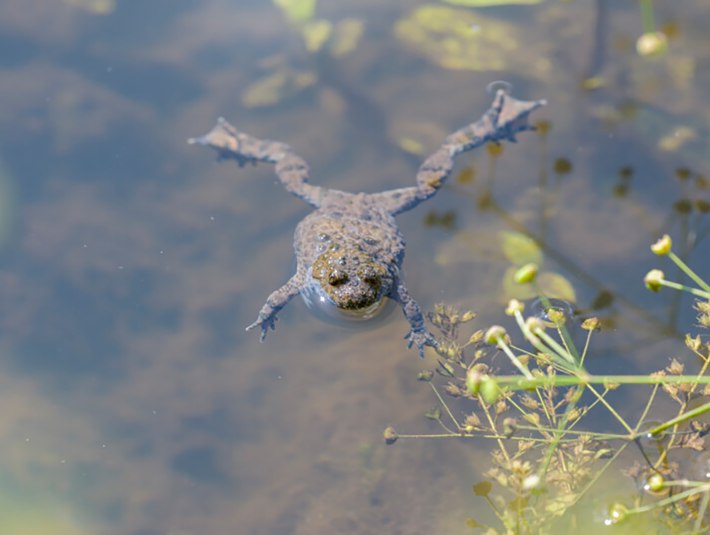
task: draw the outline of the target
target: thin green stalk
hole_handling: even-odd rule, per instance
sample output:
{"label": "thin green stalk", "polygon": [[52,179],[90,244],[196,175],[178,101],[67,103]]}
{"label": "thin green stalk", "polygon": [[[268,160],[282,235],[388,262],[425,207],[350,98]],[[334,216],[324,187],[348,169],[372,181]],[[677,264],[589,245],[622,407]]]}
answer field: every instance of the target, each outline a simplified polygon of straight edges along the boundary
{"label": "thin green stalk", "polygon": [[672,251],[669,251],[668,255],[675,264],[690,278],[702,289],[706,292],[705,298],[710,297],[710,286],[699,276],[682,260]]}
{"label": "thin green stalk", "polygon": [[669,428],[681,423],[685,422],[693,418],[697,417],[710,411],[710,402],[695,408],[661,424],[654,428],[646,431],[645,432],[652,435],[661,433]]}
{"label": "thin green stalk", "polygon": [[505,387],[517,390],[526,390],[550,386],[558,387],[579,385],[598,384],[643,385],[688,384],[696,383],[705,385],[710,383],[710,376],[698,377],[694,375],[675,375],[671,376],[649,375],[582,375],[575,375],[535,376],[532,380],[515,375],[500,375],[493,378],[501,388]]}
{"label": "thin green stalk", "polygon": [[432,382],[428,382],[434,392],[439,402],[444,408],[447,414],[456,427],[460,432],[461,426],[451,412],[448,406],[445,402]]}
{"label": "thin green stalk", "polygon": [[608,403],[604,397],[600,395],[592,385],[588,384],[586,386],[597,398],[627,431],[631,434],[635,432],[633,430],[615,409]]}
{"label": "thin green stalk", "polygon": [[[566,351],[570,355],[574,358],[575,363],[579,364],[580,358],[577,348],[572,339],[568,330],[564,324],[554,324],[561,338]],[[547,296],[543,292],[539,285],[533,280],[532,285],[546,310],[553,309],[555,308]]]}
{"label": "thin green stalk", "polygon": [[660,509],[701,492],[706,492],[710,491],[710,484],[705,483],[697,487],[691,488],[677,494],[675,494],[667,498],[651,503],[647,505],[628,510],[628,515],[648,512],[656,509]]}
{"label": "thin green stalk", "polygon": [[652,0],[640,0],[640,5],[642,20],[644,31],[646,33],[655,31],[655,27],[654,14],[653,4]]}
{"label": "thin green stalk", "polygon": [[634,433],[638,433],[639,429],[643,425],[657,393],[660,385],[656,384],[653,388],[648,400],[641,415],[638,420],[636,425],[634,428]]}
{"label": "thin green stalk", "polygon": [[694,288],[678,283],[664,279],[658,281],[659,284],[666,287],[680,291],[684,291],[689,293],[697,297],[705,299],[710,299],[710,290],[706,291]]}
{"label": "thin green stalk", "polygon": [[576,499],[575,497],[574,503],[577,503],[581,498],[587,494],[587,493],[596,482],[617,459],[623,452],[630,442],[626,442],[619,448],[595,474],[583,489],[578,493]]}
{"label": "thin green stalk", "polygon": [[500,340],[498,344],[498,348],[502,349],[504,352],[515,366],[525,377],[529,379],[533,379],[531,372],[521,363],[504,340]]}

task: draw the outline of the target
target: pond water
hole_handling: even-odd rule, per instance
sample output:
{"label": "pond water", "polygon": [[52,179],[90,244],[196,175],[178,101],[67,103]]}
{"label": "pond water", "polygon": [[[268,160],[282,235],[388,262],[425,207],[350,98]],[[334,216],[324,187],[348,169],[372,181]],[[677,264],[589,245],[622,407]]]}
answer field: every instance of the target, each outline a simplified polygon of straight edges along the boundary
{"label": "pond water", "polygon": [[[485,87],[500,79],[510,83],[515,97],[549,101],[534,117],[549,124],[549,132],[524,133],[495,159],[485,150],[460,156],[455,176],[435,198],[398,218],[407,246],[406,273],[409,291],[427,311],[440,302],[479,312],[475,329],[501,321],[509,290],[501,283],[510,264],[500,245],[502,233],[525,232],[538,238],[555,289],[573,287],[577,309],[601,316],[607,328],[595,337],[589,367],[607,373],[655,371],[685,352],[682,333],[696,330],[690,299],[645,290],[641,279],[651,267],[671,267],[649,252],[649,244],[666,231],[674,237],[677,251],[704,276],[710,264],[708,194],[710,127],[710,16],[706,1],[656,2],[656,22],[669,36],[668,51],[659,58],[640,57],[634,46],[643,29],[637,2],[547,2],[473,10],[431,2],[427,19],[412,1],[343,0],[319,4],[313,17],[324,22],[308,31],[309,52],[298,24],[269,1],[4,0],[0,5],[0,326],[0,525],[2,535],[53,534],[151,535],[373,533],[459,533],[481,504],[470,493],[489,463],[486,441],[410,440],[387,447],[381,436],[386,425],[427,434],[439,429],[422,415],[437,402],[416,373],[437,363],[433,351],[422,361],[401,340],[409,328],[398,309],[379,321],[348,327],[322,322],[295,299],[281,312],[278,327],[262,344],[256,332],[245,332],[268,294],[286,280],[293,269],[292,230],[309,209],[282,189],[269,165],[239,167],[185,143],[224,116],[248,133],[289,143],[311,164],[313,183],[350,191],[375,191],[413,185],[418,164],[451,131],[479,117],[492,101]],[[631,390],[624,398],[632,408],[638,396]]]}

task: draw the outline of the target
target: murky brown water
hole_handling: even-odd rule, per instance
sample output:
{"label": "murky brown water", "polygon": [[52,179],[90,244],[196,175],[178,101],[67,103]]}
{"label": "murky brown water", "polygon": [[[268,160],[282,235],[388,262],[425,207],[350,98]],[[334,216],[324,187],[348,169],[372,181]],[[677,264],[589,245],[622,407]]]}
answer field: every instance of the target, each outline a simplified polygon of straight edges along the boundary
{"label": "murky brown water", "polygon": [[[370,329],[346,329],[317,321],[297,299],[281,313],[277,330],[261,345],[255,332],[245,333],[267,294],[287,279],[292,265],[291,230],[308,209],[284,191],[267,166],[240,170],[184,143],[223,115],[252,134],[289,142],[311,163],[313,182],[342,189],[370,191],[412,185],[419,159],[398,149],[397,140],[410,131],[425,153],[435,148],[439,136],[477,117],[488,107],[487,83],[508,79],[517,97],[550,101],[537,118],[552,123],[547,137],[526,133],[492,165],[485,152],[463,156],[459,166],[476,170],[473,185],[453,182],[434,199],[399,218],[408,246],[406,269],[409,290],[427,310],[440,301],[479,311],[479,327],[502,320],[501,276],[509,266],[498,246],[499,231],[519,230],[510,217],[546,242],[545,267],[572,283],[580,308],[588,308],[602,289],[614,294],[613,306],[598,311],[614,327],[599,336],[590,366],[607,372],[656,370],[682,350],[682,342],[663,333],[670,324],[682,333],[693,325],[689,302],[645,292],[641,278],[658,260],[647,247],[660,233],[672,232],[698,270],[709,263],[707,212],[679,209],[679,199],[708,200],[696,173],[708,175],[710,45],[706,1],[656,2],[656,22],[672,29],[668,55],[653,61],[638,57],[633,46],[642,29],[636,2],[556,2],[476,11],[476,24],[488,38],[475,48],[448,43],[454,57],[442,67],[431,42],[418,46],[412,26],[394,27],[416,7],[411,2],[323,1],[316,15],[329,21],[358,18],[365,32],[354,50],[337,58],[307,52],[297,31],[270,2],[78,1],[5,0],[0,3],[0,247],[0,530],[4,535],[67,534],[149,535],[375,533],[458,533],[478,506],[469,489],[487,466],[487,443],[424,439],[385,447],[381,434],[387,424],[411,432],[437,431],[422,415],[436,402],[415,372],[434,365],[433,353],[423,363],[401,340],[408,326],[398,310]],[[291,76],[273,104],[253,109],[241,98],[255,81],[280,73]],[[603,76],[599,89],[580,90],[582,79]],[[426,225],[448,211],[454,214],[453,225]],[[480,203],[487,179],[496,203]],[[677,168],[691,169],[691,180],[677,180]],[[475,54],[492,60],[480,66]]]}

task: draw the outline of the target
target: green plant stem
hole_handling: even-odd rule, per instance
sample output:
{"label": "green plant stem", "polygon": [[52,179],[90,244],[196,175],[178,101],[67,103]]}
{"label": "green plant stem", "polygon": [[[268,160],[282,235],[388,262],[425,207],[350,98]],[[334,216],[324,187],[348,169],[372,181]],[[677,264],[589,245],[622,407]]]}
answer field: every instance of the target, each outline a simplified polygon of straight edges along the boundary
{"label": "green plant stem", "polygon": [[432,382],[429,382],[430,385],[440,403],[444,408],[447,414],[456,427],[460,432],[461,426],[451,412],[448,406],[445,402]]}
{"label": "green plant stem", "polygon": [[514,354],[506,342],[502,338],[498,343],[498,348],[502,349],[504,352],[519,371],[528,379],[533,379],[531,372],[522,364]]}
{"label": "green plant stem", "polygon": [[691,279],[702,289],[706,292],[705,297],[710,299],[710,286],[700,277],[682,260],[672,251],[667,254],[671,260]]}
{"label": "green plant stem", "polygon": [[674,375],[670,376],[644,375],[583,375],[573,375],[537,376],[532,379],[528,379],[515,375],[500,375],[493,378],[501,388],[505,387],[517,390],[530,390],[547,386],[553,386],[557,387],[577,385],[600,384],[651,385],[676,384],[710,384],[710,376],[699,377],[694,375]]}
{"label": "green plant stem", "polygon": [[643,27],[645,33],[654,32],[655,30],[654,12],[652,0],[640,0],[640,5]]}
{"label": "green plant stem", "polygon": [[586,357],[587,353],[590,343],[593,330],[589,330],[587,334],[584,346],[579,360],[580,366],[584,366],[584,361]]}
{"label": "green plant stem", "polygon": [[706,493],[710,491],[710,484],[704,483],[700,485],[671,496],[665,499],[654,502],[647,505],[628,510],[628,514],[638,514],[648,512],[655,509],[659,509],[677,502],[698,493],[704,492]]}
{"label": "green plant stem", "polygon": [[609,404],[603,396],[597,392],[595,388],[589,384],[586,384],[587,388],[596,396],[600,403],[604,405],[607,409],[619,422],[629,433],[633,433],[633,430],[613,407],[613,406]]}
{"label": "green plant stem", "polygon": [[710,411],[710,402],[695,408],[661,424],[649,430],[645,430],[644,433],[653,435],[658,434],[678,424],[682,423],[706,413]]}
{"label": "green plant stem", "polygon": [[710,290],[706,291],[691,287],[678,283],[664,279],[662,279],[657,282],[662,286],[681,291],[687,292],[697,297],[705,299],[710,299]]}
{"label": "green plant stem", "polygon": [[[576,363],[580,364],[580,356],[576,347],[570,335],[569,331],[564,324],[556,325],[555,326],[564,345],[567,354],[571,355]],[[548,297],[543,292],[539,285],[533,280],[532,285],[538,297],[542,302],[546,310],[554,308]]]}
{"label": "green plant stem", "polygon": [[516,310],[515,315],[516,322],[526,339],[540,352],[548,356],[555,362],[565,369],[570,369],[569,364],[576,368],[576,364],[571,355],[567,352],[549,336],[545,335],[547,339],[552,340],[553,344],[556,345],[560,352],[559,353],[553,348],[545,345],[538,334],[546,334],[541,329],[536,334],[530,330],[520,312]]}
{"label": "green plant stem", "polygon": [[633,431],[638,434],[639,430],[645,421],[648,414],[659,389],[660,385],[656,384],[653,388],[648,400],[647,401],[643,411],[636,424]]}
{"label": "green plant stem", "polygon": [[546,474],[553,456],[563,438],[564,438],[566,430],[565,428],[569,419],[569,413],[574,409],[582,394],[583,388],[578,386],[571,399],[562,418],[559,421],[544,459],[541,464],[538,474],[543,481]]}
{"label": "green plant stem", "polygon": [[606,471],[618,458],[626,448],[630,442],[626,442],[614,453],[600,469],[596,471],[596,473],[580,492],[577,493],[577,497],[575,498],[574,503],[577,503],[581,498],[587,494],[587,493],[598,480]]}

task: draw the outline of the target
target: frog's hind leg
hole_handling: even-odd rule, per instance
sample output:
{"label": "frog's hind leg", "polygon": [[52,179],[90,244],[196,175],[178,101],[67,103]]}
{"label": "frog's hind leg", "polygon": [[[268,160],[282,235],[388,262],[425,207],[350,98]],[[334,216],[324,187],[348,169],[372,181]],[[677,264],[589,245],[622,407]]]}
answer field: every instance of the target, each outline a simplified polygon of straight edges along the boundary
{"label": "frog's hind leg", "polygon": [[318,207],[324,195],[323,188],[308,184],[309,168],[305,160],[293,152],[290,146],[284,143],[256,138],[238,130],[224,119],[220,117],[214,127],[204,136],[188,139],[188,143],[201,145],[210,147],[216,151],[219,159],[235,159],[240,167],[248,163],[266,162],[276,164],[275,171],[281,182],[288,191],[302,199],[312,206]]}
{"label": "frog's hind leg", "polygon": [[386,207],[391,214],[395,215],[410,209],[431,197],[439,190],[453,169],[455,156],[463,152],[472,150],[488,142],[497,142],[503,140],[515,141],[515,135],[520,132],[534,129],[528,123],[528,114],[545,104],[545,100],[529,101],[516,100],[501,89],[497,93],[491,106],[478,121],[465,126],[447,137],[441,147],[424,161],[417,174],[417,186],[388,191],[373,195],[375,201]]}

